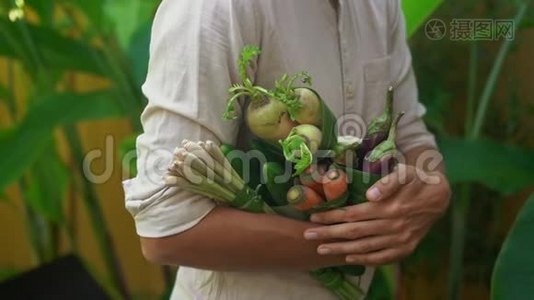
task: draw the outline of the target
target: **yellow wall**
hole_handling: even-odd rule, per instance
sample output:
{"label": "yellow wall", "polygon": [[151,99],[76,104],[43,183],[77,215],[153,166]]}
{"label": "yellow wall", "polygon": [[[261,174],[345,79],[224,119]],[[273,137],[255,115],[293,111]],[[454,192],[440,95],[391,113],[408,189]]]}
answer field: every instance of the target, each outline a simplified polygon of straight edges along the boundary
{"label": "yellow wall", "polygon": [[[139,294],[151,294],[153,298],[163,290],[163,282],[160,268],[146,262],[141,255],[139,244],[132,219],[124,207],[123,193],[121,185],[122,177],[122,168],[115,149],[111,149],[113,153],[113,172],[111,178],[106,182],[96,186],[104,216],[109,228],[130,289]],[[24,221],[24,212],[17,187],[9,187],[7,194],[11,202],[0,204],[0,268],[13,267],[17,269],[28,269],[35,266],[35,261],[32,255]],[[88,215],[83,203],[71,188],[67,196],[75,198],[75,215],[80,254],[98,274],[106,274],[106,270],[92,229]],[[115,120],[81,123],[78,127],[86,152],[95,148],[106,150],[105,140],[107,136],[113,136],[116,148],[122,139],[132,134],[130,126],[126,120]],[[95,89],[107,85],[104,81],[86,76],[76,75],[75,82],[79,91]],[[25,84],[26,80],[16,65],[10,62],[15,68],[17,89],[15,93],[18,101],[22,102],[26,95]],[[4,127],[11,123],[4,106],[0,104],[0,126]],[[7,73],[7,60],[0,60],[0,83],[5,84]],[[94,161],[93,169],[97,174],[103,170],[104,158]],[[67,245],[65,236],[63,233],[62,252],[68,254],[71,250]],[[62,141],[61,132],[56,130],[61,152],[66,152],[65,147],[61,147]],[[66,200],[66,210],[68,205]]]}

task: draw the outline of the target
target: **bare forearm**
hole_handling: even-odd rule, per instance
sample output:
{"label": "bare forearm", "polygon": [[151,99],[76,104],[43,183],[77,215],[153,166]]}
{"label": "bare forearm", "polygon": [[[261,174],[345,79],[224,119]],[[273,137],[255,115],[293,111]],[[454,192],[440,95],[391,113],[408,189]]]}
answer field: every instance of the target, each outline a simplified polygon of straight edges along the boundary
{"label": "bare forearm", "polygon": [[189,230],[177,235],[165,238],[155,239],[142,238],[143,251],[148,258],[159,263],[184,266],[223,271],[260,270],[288,269],[301,270],[308,270],[321,267],[344,264],[344,258],[340,256],[325,257],[318,255],[316,251],[319,242],[307,241],[303,238],[303,232],[307,229],[318,225],[302,222],[274,215],[258,214],[252,214],[228,208],[219,207],[215,209],[198,224]]}

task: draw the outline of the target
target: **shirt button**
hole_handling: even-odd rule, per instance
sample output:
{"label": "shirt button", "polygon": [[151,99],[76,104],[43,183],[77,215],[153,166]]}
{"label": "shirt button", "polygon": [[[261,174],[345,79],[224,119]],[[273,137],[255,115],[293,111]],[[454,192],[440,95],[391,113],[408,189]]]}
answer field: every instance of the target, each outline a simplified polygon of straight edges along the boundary
{"label": "shirt button", "polygon": [[351,83],[347,83],[345,90],[346,93],[346,97],[349,98],[353,98],[354,96],[354,88],[352,84]]}

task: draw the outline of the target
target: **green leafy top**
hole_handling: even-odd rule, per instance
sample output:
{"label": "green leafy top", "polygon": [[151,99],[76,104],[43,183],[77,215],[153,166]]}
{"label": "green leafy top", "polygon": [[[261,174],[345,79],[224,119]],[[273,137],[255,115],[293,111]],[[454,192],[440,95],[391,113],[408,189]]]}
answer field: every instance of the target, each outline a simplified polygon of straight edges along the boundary
{"label": "green leafy top", "polygon": [[288,112],[292,120],[295,120],[298,113],[302,107],[302,103],[299,101],[298,97],[295,92],[295,83],[299,78],[302,83],[310,87],[312,83],[312,77],[306,72],[300,72],[290,77],[285,73],[280,79],[275,82],[275,87],[273,93],[273,97],[285,104],[288,108]]}
{"label": "green leafy top", "polygon": [[311,85],[311,76],[305,72],[300,72],[291,76],[284,74],[280,79],[275,82],[275,86],[273,90],[269,90],[259,86],[255,86],[252,81],[248,76],[247,69],[253,59],[261,54],[261,50],[256,46],[250,45],[246,45],[242,50],[241,54],[237,62],[239,69],[240,78],[242,82],[234,85],[228,90],[229,94],[226,110],[223,117],[228,120],[237,118],[235,107],[235,103],[239,98],[248,96],[251,101],[265,101],[266,98],[276,100],[286,104],[288,111],[292,120],[295,120],[298,111],[302,108],[302,104],[298,101],[298,97],[295,92],[295,82],[300,79],[304,85]]}
{"label": "green leafy top", "polygon": [[255,86],[252,81],[248,76],[247,69],[253,59],[257,57],[261,52],[260,48],[250,45],[248,45],[243,48],[240,56],[237,62],[239,69],[240,78],[242,82],[239,84],[235,84],[228,90],[229,94],[226,110],[223,115],[223,118],[228,120],[237,118],[237,115],[235,111],[235,103],[240,97],[249,96],[254,101],[270,95],[269,91],[261,87]]}
{"label": "green leafy top", "polygon": [[311,165],[313,159],[313,155],[307,144],[307,140],[303,137],[299,135],[294,135],[290,134],[286,139],[279,142],[282,146],[283,152],[286,159],[291,162],[295,163],[295,170],[294,175],[297,176],[301,174],[307,167]]}
{"label": "green leafy top", "polygon": [[242,50],[240,58],[238,59],[238,63],[240,78],[245,86],[252,87],[252,82],[248,76],[247,69],[253,59],[257,58],[261,53],[261,48],[251,45],[246,45]]}

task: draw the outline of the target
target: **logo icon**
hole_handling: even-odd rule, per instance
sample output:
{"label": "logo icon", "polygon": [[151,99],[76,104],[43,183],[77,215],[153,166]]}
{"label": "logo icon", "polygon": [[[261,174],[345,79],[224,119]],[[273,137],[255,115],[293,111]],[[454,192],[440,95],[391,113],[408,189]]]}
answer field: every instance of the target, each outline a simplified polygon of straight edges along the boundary
{"label": "logo icon", "polygon": [[447,32],[446,23],[439,19],[431,19],[426,23],[425,28],[425,35],[426,35],[428,39],[436,41],[436,40],[440,40],[444,38]]}
{"label": "logo icon", "polygon": [[367,131],[367,126],[365,121],[360,115],[356,114],[346,114],[337,119],[336,125],[339,136],[351,136],[360,138],[364,137]]}

